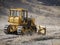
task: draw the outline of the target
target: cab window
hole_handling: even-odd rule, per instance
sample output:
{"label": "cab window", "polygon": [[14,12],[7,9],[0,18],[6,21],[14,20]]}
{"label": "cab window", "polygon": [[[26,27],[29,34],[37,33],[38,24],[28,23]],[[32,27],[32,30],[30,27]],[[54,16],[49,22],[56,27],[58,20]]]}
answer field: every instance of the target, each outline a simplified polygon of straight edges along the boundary
{"label": "cab window", "polygon": [[10,16],[19,16],[21,12],[17,10],[10,10]]}
{"label": "cab window", "polygon": [[27,16],[27,11],[26,10],[22,10],[22,15],[25,19]]}

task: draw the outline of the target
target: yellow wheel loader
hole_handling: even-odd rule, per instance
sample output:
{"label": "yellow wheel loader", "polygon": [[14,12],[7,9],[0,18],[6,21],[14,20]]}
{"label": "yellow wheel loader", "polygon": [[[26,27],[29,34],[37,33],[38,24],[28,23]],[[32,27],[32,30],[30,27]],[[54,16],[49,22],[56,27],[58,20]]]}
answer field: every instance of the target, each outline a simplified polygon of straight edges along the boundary
{"label": "yellow wheel loader", "polygon": [[45,35],[46,33],[46,28],[42,27],[39,26],[39,30],[38,31],[35,23],[35,19],[33,18],[29,18],[28,15],[28,10],[21,8],[11,8],[13,9],[9,9],[9,15],[8,19],[9,25],[6,25],[4,28],[4,32],[7,34],[12,34],[13,33],[22,35],[27,34],[33,35],[31,34],[35,33],[41,34]]}

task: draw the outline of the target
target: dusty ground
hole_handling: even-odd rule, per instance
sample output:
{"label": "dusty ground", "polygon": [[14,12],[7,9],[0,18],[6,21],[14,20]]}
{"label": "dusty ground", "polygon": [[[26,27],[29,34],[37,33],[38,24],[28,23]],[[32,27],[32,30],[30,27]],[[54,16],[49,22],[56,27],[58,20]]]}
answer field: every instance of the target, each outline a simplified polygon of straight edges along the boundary
{"label": "dusty ground", "polygon": [[[49,17],[45,17],[45,16],[39,16],[40,15],[32,14],[32,13],[29,13],[30,15],[35,15],[33,17],[36,18],[36,23],[37,25],[40,25],[40,24],[46,26],[46,28],[47,30],[46,30],[46,35],[43,36],[41,35],[34,34],[31,37],[30,35],[24,35],[24,36],[21,36],[21,35],[11,35],[11,34],[10,35],[7,35],[3,31],[4,30],[4,26],[5,24],[8,24],[7,19],[8,19],[7,16],[2,16],[2,19],[0,19],[2,21],[0,22],[1,25],[0,25],[0,45],[60,45],[59,41],[60,42],[60,26],[56,24],[58,24],[58,22],[56,23],[55,21],[56,21],[56,20],[59,21],[59,20],[57,20],[58,18],[53,18],[53,19]],[[50,21],[52,21],[51,24]],[[53,22],[52,20],[54,20]],[[46,21],[48,21],[46,22]],[[6,20],[5,20],[6,19]],[[55,23],[54,23],[55,22]],[[54,25],[55,24],[55,25]]]}

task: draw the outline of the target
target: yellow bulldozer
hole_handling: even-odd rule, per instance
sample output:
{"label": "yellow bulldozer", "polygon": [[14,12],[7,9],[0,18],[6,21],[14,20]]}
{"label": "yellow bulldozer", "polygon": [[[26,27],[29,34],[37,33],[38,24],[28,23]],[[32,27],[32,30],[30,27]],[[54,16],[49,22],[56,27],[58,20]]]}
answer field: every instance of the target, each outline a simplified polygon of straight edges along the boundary
{"label": "yellow bulldozer", "polygon": [[22,35],[27,34],[33,35],[31,34],[35,33],[45,35],[46,33],[46,28],[44,27],[39,26],[39,29],[37,29],[37,27],[35,23],[35,19],[30,17],[28,17],[28,10],[21,8],[13,8],[9,9],[9,15],[8,19],[9,25],[5,25],[4,30],[5,33],[8,34],[12,34],[13,33]]}

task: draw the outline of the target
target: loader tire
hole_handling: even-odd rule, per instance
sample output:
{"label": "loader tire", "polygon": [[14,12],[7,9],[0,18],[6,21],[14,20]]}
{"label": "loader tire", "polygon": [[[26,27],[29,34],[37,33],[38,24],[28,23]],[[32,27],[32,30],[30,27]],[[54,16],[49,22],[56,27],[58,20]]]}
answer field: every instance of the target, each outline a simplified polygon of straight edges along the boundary
{"label": "loader tire", "polygon": [[22,26],[18,26],[17,33],[17,35],[23,35],[22,30]]}
{"label": "loader tire", "polygon": [[4,28],[4,33],[6,34],[10,34],[10,29],[9,31],[10,26],[8,25],[7,24]]}

